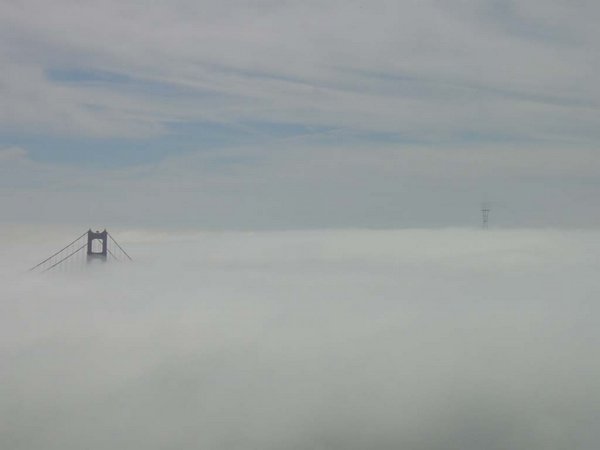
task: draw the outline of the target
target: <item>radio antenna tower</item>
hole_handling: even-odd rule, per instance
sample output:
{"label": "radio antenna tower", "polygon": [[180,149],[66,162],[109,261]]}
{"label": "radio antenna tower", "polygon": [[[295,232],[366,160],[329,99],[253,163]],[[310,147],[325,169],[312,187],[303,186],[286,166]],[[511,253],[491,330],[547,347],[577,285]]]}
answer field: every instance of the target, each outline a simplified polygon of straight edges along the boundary
{"label": "radio antenna tower", "polygon": [[488,229],[489,227],[489,217],[490,209],[489,205],[485,204],[483,204],[481,209],[482,215],[482,229]]}

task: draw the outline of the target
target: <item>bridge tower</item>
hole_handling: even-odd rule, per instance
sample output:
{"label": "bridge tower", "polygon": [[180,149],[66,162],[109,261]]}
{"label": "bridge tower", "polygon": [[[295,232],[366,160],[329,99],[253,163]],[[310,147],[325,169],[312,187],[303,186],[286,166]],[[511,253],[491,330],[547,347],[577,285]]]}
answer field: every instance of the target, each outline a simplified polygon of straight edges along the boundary
{"label": "bridge tower", "polygon": [[107,261],[108,249],[108,233],[106,229],[102,232],[98,231],[95,232],[90,229],[87,233],[87,261],[90,262],[96,259],[103,261]]}
{"label": "bridge tower", "polygon": [[111,258],[116,261],[121,261],[125,259],[133,261],[129,255],[105,228],[102,232],[89,229],[63,248],[29,269],[28,271],[47,272],[61,266],[66,270],[77,261],[82,262],[84,252],[86,255],[85,260],[89,263],[95,260],[106,262]]}

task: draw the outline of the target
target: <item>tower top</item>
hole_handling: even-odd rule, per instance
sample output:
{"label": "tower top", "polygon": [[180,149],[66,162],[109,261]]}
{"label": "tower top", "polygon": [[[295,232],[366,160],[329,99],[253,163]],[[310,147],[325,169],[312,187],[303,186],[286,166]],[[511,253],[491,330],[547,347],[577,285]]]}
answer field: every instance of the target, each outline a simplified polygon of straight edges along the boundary
{"label": "tower top", "polygon": [[95,259],[99,259],[103,261],[106,261],[108,253],[108,233],[105,228],[103,232],[98,231],[94,232],[90,229],[87,234],[87,261],[89,262]]}

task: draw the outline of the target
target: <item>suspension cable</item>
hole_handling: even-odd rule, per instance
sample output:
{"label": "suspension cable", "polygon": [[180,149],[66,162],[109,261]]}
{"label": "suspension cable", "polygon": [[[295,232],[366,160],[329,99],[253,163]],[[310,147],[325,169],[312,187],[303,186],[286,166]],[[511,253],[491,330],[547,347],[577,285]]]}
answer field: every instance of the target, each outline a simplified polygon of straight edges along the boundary
{"label": "suspension cable", "polygon": [[108,235],[110,238],[117,246],[130,261],[134,261],[133,260],[128,254],[119,244],[112,236],[109,232]]}
{"label": "suspension cable", "polygon": [[71,257],[87,246],[87,241],[86,243],[73,252],[68,255],[56,263],[41,272],[46,272],[52,269],[63,262]]}
{"label": "suspension cable", "polygon": [[87,231],[84,233],[72,242],[60,250],[44,260],[35,266],[29,269],[28,271],[32,271],[48,261],[54,257],[58,255],[74,244],[82,238],[87,234]]}
{"label": "suspension cable", "polygon": [[116,257],[112,251],[108,248],[107,249],[108,253],[117,261],[120,261],[118,257]]}

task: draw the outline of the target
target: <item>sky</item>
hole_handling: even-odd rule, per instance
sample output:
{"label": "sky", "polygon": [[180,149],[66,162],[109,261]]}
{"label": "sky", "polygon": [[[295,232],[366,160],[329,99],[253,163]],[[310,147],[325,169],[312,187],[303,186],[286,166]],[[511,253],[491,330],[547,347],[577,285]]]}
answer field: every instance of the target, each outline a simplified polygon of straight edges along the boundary
{"label": "sky", "polygon": [[[201,449],[214,450],[392,450],[597,450],[600,443],[599,293],[600,159],[597,154],[600,135],[600,3],[589,0],[219,0],[88,1],[0,0],[0,448],[15,450]],[[134,259],[133,263],[71,263],[44,274],[24,272],[86,230],[106,228]],[[490,209],[490,230],[480,230],[482,205]]]}
{"label": "sky", "polygon": [[65,231],[34,235],[17,226],[1,234],[0,289],[0,447],[15,450],[203,449],[438,450],[596,450],[600,442],[599,303],[600,237],[598,231],[548,230],[350,230],[262,232],[191,232],[127,231],[115,236],[135,258],[134,263],[108,263],[32,275],[18,274],[20,268],[71,236]]}
{"label": "sky", "polygon": [[595,1],[524,0],[288,1],[253,0],[197,1],[82,1],[0,0],[0,223],[17,224],[226,229],[394,228],[478,226],[482,202],[492,205],[491,224],[500,227],[594,228],[600,225],[600,213],[593,206],[600,193],[599,127],[600,7]]}

